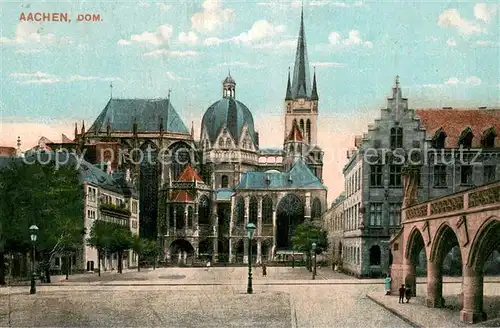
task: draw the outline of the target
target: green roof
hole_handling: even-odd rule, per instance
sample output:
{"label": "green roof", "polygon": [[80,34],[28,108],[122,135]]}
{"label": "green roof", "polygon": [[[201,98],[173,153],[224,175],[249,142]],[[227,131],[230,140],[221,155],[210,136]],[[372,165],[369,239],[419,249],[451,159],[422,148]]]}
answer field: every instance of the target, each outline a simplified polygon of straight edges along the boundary
{"label": "green roof", "polygon": [[163,121],[163,131],[168,132],[189,133],[188,129],[168,99],[110,99],[105,107],[92,125],[88,132],[106,132],[108,120],[112,131],[133,131],[133,123],[135,118],[137,125],[137,132],[160,131],[160,121]]}
{"label": "green roof", "polygon": [[321,189],[326,190],[327,188],[321,182],[312,172],[302,159],[298,159],[289,172],[280,172],[275,170],[271,170],[266,172],[255,172],[257,171],[247,172],[244,174],[240,183],[236,188],[236,190],[267,189]]}

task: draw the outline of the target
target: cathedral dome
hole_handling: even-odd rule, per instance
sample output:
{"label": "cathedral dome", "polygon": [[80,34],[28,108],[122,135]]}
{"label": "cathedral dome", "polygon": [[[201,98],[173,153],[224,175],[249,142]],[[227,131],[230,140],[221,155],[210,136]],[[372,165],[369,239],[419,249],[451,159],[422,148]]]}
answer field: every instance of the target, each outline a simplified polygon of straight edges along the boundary
{"label": "cathedral dome", "polygon": [[255,145],[258,145],[258,138],[255,130],[253,117],[249,109],[241,102],[235,99],[235,83],[233,78],[229,75],[223,82],[223,98],[211,105],[206,111],[202,120],[201,140],[206,133],[212,144],[215,142],[222,129],[225,127],[237,144],[239,142],[245,124],[249,135]]}

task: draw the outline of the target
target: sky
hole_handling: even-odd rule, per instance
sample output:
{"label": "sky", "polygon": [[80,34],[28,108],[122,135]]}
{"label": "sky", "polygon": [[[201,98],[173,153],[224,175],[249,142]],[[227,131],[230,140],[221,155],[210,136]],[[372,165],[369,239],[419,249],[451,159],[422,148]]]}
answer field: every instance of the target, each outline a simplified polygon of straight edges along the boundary
{"label": "sky", "polygon": [[[14,146],[19,135],[24,149],[32,147],[42,135],[59,142],[62,132],[73,138],[74,123],[85,121],[87,129],[107,103],[112,93],[114,98],[166,98],[170,88],[172,103],[188,128],[193,122],[197,139],[203,114],[210,105],[222,97],[222,81],[230,71],[237,84],[236,95],[252,111],[262,147],[282,146],[283,140],[283,116],[288,67],[293,67],[300,21],[301,1],[290,0],[252,1],[211,0],[201,1],[83,1],[75,2],[35,1],[25,2],[0,0],[0,146]],[[354,136],[362,134],[379,115],[394,82],[395,75],[399,75],[404,97],[409,98],[409,108],[439,107],[498,107],[500,103],[500,33],[499,8],[496,2],[448,1],[351,1],[307,0],[303,2],[306,39],[311,70],[316,67],[319,98],[319,144],[325,151],[324,178],[330,201],[343,190],[342,168],[346,161],[346,151],[354,146]],[[72,22],[33,22],[19,19],[37,13],[67,13]],[[79,14],[99,14],[98,21],[78,22]]]}

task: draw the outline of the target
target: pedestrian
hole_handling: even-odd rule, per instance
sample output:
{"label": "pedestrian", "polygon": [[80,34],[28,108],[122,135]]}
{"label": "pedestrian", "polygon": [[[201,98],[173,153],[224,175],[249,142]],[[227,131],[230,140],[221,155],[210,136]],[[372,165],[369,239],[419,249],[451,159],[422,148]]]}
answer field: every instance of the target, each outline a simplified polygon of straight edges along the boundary
{"label": "pedestrian", "polygon": [[207,262],[206,266],[207,268],[207,270],[208,272],[211,265],[211,263],[210,258]]}
{"label": "pedestrian", "polygon": [[263,262],[262,265],[262,274],[264,277],[267,276],[267,268],[265,264]]}
{"label": "pedestrian", "polygon": [[386,294],[384,295],[390,295],[391,284],[391,280],[392,280],[389,274],[386,274],[386,276],[384,280]]}
{"label": "pedestrian", "polygon": [[411,298],[411,288],[408,284],[406,287],[405,293],[406,299],[406,303],[409,303],[409,301]]}
{"label": "pedestrian", "polygon": [[405,286],[403,283],[399,289],[399,299],[398,303],[404,303],[405,292],[406,292]]}

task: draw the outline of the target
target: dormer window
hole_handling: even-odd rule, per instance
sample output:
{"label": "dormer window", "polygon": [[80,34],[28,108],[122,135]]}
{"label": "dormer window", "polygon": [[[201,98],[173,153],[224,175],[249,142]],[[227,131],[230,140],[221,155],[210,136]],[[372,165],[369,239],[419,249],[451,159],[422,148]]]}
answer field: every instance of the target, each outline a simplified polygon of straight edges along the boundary
{"label": "dormer window", "polygon": [[459,146],[461,146],[464,148],[470,149],[472,146],[473,135],[472,131],[473,130],[469,127],[462,132],[459,138]]}
{"label": "dormer window", "polygon": [[441,127],[435,134],[432,140],[432,147],[436,149],[441,149],[445,148],[445,141],[447,136],[443,129]]}
{"label": "dormer window", "polygon": [[403,148],[403,128],[399,127],[392,127],[390,131],[390,141],[391,149]]}
{"label": "dormer window", "polygon": [[481,145],[486,148],[491,148],[495,147],[495,138],[497,137],[497,133],[495,127],[490,127],[492,128],[487,129],[484,133],[483,139],[481,141]]}

